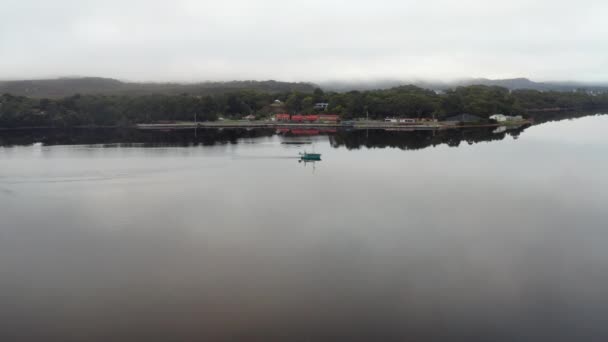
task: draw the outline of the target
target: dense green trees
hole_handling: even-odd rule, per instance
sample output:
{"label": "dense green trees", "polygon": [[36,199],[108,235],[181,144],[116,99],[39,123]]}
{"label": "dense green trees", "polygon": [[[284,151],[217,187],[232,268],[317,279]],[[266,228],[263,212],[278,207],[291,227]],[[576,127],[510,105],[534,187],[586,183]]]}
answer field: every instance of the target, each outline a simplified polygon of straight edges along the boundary
{"label": "dense green trees", "polygon": [[581,90],[572,92],[558,92],[552,91],[546,92],[542,92],[534,90],[514,90],[512,95],[518,102],[521,107],[531,110],[558,108],[567,109],[585,109],[606,108],[608,105],[608,94],[594,95],[590,95],[586,92]]}
{"label": "dense green trees", "polygon": [[386,90],[354,91],[343,93],[331,92],[327,93],[317,88],[310,92],[294,91],[271,93],[246,89],[216,95],[194,96],[187,94],[171,95],[117,96],[89,95],[76,95],[60,99],[35,99],[7,94],[0,96],[0,127],[48,126],[57,127],[80,126],[125,126],[136,123],[146,123],[162,121],[192,121],[195,114],[200,121],[215,120],[220,116],[237,119],[250,114],[265,118],[277,112],[302,113],[318,113],[322,111],[314,107],[314,103],[325,102],[330,104],[326,112],[339,114],[346,119],[370,116],[369,119],[381,119],[388,116],[409,117],[431,117],[440,118],[461,113],[470,113],[486,118],[495,113],[510,114],[525,114],[542,120],[543,110],[564,109],[591,110],[608,107],[608,94],[589,94],[585,91],[567,92],[541,92],[533,90],[517,90],[512,92],[505,88],[488,86],[477,86],[459,87],[440,94],[433,91],[413,86],[402,86]]}
{"label": "dense green trees", "polygon": [[512,96],[507,89],[499,87],[477,86],[471,86],[467,87],[460,87],[453,90],[449,90],[443,98],[442,109],[446,114],[468,113],[480,116],[485,117],[492,113],[515,114],[522,114],[524,110],[516,103],[516,99]]}
{"label": "dense green trees", "polygon": [[[80,126],[125,126],[135,123],[153,122],[162,120],[179,121],[192,121],[196,112],[199,121],[215,120],[220,109],[215,99],[211,97],[198,98],[186,95],[175,96],[153,95],[139,97],[76,95],[59,100],[39,99],[33,99],[22,97],[17,97],[6,94],[0,97],[0,127],[47,126],[59,127]],[[232,111],[247,107],[242,100],[238,99],[234,101],[239,108]],[[230,105],[236,106],[227,99],[223,110],[231,110]]]}

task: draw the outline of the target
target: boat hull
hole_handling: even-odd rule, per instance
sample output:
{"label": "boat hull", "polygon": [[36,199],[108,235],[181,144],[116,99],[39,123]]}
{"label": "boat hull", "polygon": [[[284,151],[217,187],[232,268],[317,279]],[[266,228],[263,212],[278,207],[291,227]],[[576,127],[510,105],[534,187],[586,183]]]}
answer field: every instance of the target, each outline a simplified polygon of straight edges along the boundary
{"label": "boat hull", "polygon": [[317,161],[321,160],[321,154],[311,153],[304,153],[300,155],[300,157],[301,159],[307,161]]}

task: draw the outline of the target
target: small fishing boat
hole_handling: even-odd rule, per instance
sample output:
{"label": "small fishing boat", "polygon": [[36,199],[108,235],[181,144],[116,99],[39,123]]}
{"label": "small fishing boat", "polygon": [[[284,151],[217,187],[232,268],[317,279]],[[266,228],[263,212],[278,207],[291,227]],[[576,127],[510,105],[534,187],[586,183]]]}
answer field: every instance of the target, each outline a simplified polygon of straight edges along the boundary
{"label": "small fishing boat", "polygon": [[321,154],[316,153],[312,153],[302,152],[304,153],[300,153],[300,158],[301,160],[310,161],[320,161],[321,159]]}

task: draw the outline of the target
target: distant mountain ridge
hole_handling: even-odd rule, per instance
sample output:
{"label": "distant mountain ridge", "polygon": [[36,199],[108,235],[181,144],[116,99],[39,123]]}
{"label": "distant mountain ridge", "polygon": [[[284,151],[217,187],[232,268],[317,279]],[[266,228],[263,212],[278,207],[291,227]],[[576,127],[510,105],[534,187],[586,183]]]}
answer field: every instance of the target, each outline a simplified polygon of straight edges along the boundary
{"label": "distant mountain ridge", "polygon": [[146,83],[124,82],[115,79],[95,77],[84,77],[80,78],[65,78],[34,80],[0,81],[0,94],[7,93],[14,95],[38,98],[55,98],[71,96],[77,94],[116,95],[129,95],[133,96],[154,94],[175,95],[185,93],[193,95],[211,95],[243,90],[255,90],[263,92],[272,93],[295,91],[312,93],[317,86],[310,83],[301,83],[281,82],[272,80],[266,81],[239,81],[217,82],[185,83]]}
{"label": "distant mountain ridge", "polygon": [[343,92],[346,91],[357,90],[361,91],[379,89],[386,89],[411,84],[423,88],[435,90],[445,90],[461,86],[481,85],[492,86],[498,86],[513,90],[522,89],[530,89],[542,91],[571,91],[582,88],[589,90],[600,91],[608,91],[608,84],[595,84],[579,82],[536,82],[526,78],[498,79],[476,78],[471,78],[451,82],[431,81],[422,81],[418,80],[410,81],[388,80],[362,81],[330,81],[320,83],[323,89]]}
{"label": "distant mountain ridge", "polygon": [[477,85],[498,86],[513,90],[520,89],[531,89],[543,91],[571,91],[582,88],[593,91],[608,91],[608,84],[602,85],[577,82],[535,82],[525,78],[499,79],[473,78],[450,82],[432,81],[410,81],[388,80],[358,81],[328,81],[317,84],[302,82],[283,82],[271,80],[265,81],[242,81],[183,83],[147,83],[125,82],[110,78],[92,77],[75,77],[70,78],[6,81],[0,81],[0,94],[8,93],[13,95],[37,98],[57,98],[71,96],[77,94],[116,95],[140,96],[153,94],[176,95],[184,93],[195,95],[214,95],[243,90],[253,90],[269,93],[289,92],[296,91],[306,93],[312,93],[317,86],[327,91],[345,92],[355,90],[361,91],[379,89],[386,89],[411,84],[419,87],[438,91],[463,86]]}
{"label": "distant mountain ridge", "polygon": [[582,88],[590,90],[608,90],[608,85],[602,85],[578,82],[538,82],[532,81],[526,78],[498,79],[476,78],[457,82],[458,85],[476,85],[499,86],[513,90],[520,89],[531,89],[545,91],[570,91]]}

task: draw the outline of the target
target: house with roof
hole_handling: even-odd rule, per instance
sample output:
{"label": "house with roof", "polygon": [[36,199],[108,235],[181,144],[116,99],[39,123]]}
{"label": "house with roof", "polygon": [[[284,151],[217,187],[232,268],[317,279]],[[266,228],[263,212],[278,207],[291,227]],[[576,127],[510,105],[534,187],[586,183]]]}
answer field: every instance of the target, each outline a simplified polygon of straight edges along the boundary
{"label": "house with roof", "polygon": [[503,114],[496,114],[492,115],[488,118],[494,120],[498,122],[502,122],[507,121],[507,116]]}
{"label": "house with roof", "polygon": [[493,114],[495,115],[491,115],[489,118],[498,122],[502,122],[513,121],[523,120],[523,117],[521,116],[509,116],[502,114]]}
{"label": "house with roof", "polygon": [[321,102],[319,103],[315,103],[314,105],[314,109],[317,110],[327,110],[329,103]]}

